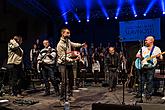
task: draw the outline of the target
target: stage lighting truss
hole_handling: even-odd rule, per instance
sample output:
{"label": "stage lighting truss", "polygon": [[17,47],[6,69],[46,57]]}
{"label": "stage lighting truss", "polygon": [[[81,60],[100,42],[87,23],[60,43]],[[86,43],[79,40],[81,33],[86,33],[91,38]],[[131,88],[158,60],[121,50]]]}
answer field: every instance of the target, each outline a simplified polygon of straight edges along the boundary
{"label": "stage lighting truss", "polygon": [[[133,12],[131,7],[127,5],[126,5],[122,7],[119,13],[119,16],[117,16],[117,19],[123,20],[136,19],[140,18],[144,18],[144,16],[143,15],[147,7],[147,5],[143,6],[145,5],[141,6],[143,5],[136,7],[136,18]],[[162,16],[162,12],[163,14],[161,7],[157,5],[154,5],[154,7],[152,7],[146,15],[149,18],[159,17]],[[101,10],[91,10],[90,13],[90,22],[91,20],[93,21],[97,19],[103,19],[107,20],[107,18],[103,13]],[[116,9],[108,9],[107,11],[109,18],[109,20],[114,20],[116,16]],[[77,11],[77,15],[78,15],[80,20],[82,21],[86,21],[86,12],[82,11]],[[68,16],[68,21],[76,21],[76,20],[72,13],[68,13],[67,18]]]}

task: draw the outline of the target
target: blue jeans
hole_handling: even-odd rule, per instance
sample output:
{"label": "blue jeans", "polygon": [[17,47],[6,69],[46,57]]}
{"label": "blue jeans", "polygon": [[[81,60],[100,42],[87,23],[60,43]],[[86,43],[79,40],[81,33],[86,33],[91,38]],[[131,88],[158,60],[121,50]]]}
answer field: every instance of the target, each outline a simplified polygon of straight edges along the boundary
{"label": "blue jeans", "polygon": [[153,91],[153,79],[155,71],[155,68],[149,68],[151,69],[146,69],[138,70],[139,80],[139,89],[138,94],[142,93],[140,92],[144,93],[144,86],[146,82],[146,96],[151,96]]}
{"label": "blue jeans", "polygon": [[42,67],[42,72],[43,78],[45,85],[46,89],[45,92],[48,93],[50,92],[50,86],[48,78],[50,78],[50,80],[53,86],[54,86],[55,92],[59,92],[58,84],[56,75],[58,74],[54,72],[54,67],[55,69],[54,65],[45,65],[43,66]]}

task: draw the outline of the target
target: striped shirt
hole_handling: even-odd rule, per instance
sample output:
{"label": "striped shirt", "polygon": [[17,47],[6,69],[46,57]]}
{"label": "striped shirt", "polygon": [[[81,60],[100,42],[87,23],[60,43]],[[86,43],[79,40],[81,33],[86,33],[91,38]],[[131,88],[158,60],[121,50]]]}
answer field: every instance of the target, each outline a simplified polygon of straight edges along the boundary
{"label": "striped shirt", "polygon": [[55,49],[54,49],[49,46],[48,48],[45,48],[41,50],[38,56],[37,60],[40,61],[41,61],[45,64],[55,64],[56,62],[56,53]]}

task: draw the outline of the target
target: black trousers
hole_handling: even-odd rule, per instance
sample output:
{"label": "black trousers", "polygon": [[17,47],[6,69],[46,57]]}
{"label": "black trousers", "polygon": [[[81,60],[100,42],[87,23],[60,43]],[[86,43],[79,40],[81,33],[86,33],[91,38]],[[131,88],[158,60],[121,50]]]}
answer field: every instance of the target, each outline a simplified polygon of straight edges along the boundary
{"label": "black trousers", "polygon": [[94,74],[94,80],[95,84],[99,82],[99,71],[98,70],[94,70],[93,76]]}
{"label": "black trousers", "polygon": [[12,90],[12,94],[16,96],[17,94],[21,94],[21,79],[23,79],[23,73],[22,68],[22,64],[17,65],[13,64],[10,64],[11,69],[10,67],[9,69],[11,70],[9,70],[11,73],[11,82]]}
{"label": "black trousers", "polygon": [[116,70],[117,69],[111,69],[110,67],[108,75],[109,83],[109,88],[113,88],[111,89],[116,88],[117,82],[117,74],[118,74]]}

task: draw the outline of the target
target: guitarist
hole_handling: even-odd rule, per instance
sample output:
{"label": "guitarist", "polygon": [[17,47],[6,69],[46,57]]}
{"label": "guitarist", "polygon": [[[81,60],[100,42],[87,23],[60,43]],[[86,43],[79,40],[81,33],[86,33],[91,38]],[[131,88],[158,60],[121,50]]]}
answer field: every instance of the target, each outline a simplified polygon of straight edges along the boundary
{"label": "guitarist", "polygon": [[56,64],[56,54],[57,56],[55,49],[50,47],[49,41],[48,40],[44,40],[43,43],[44,47],[40,52],[37,59],[38,61],[38,63],[42,65],[42,70],[41,72],[43,76],[43,78],[45,85],[45,92],[43,96],[47,96],[50,95],[50,84],[48,79],[50,78],[50,80],[53,86],[54,86],[55,94],[56,95],[58,96],[59,95],[59,91],[57,79],[57,73],[54,72],[54,70],[56,67],[55,68]]}
{"label": "guitarist", "polygon": [[[139,98],[140,98],[142,93],[144,92],[144,86],[146,80],[146,91],[145,95],[147,100],[150,99],[151,99],[153,84],[153,79],[155,71],[155,67],[157,63],[157,59],[161,59],[162,61],[163,57],[164,56],[160,55],[161,51],[159,47],[155,46],[154,45],[154,37],[152,36],[147,36],[145,40],[145,46],[144,46],[137,52],[136,57],[139,58],[140,58],[141,62],[141,70],[139,72],[139,82],[140,80],[138,92],[136,96],[134,97]],[[145,58],[147,58],[153,56],[155,55],[157,57],[150,59],[152,60],[146,61],[145,62]]]}

